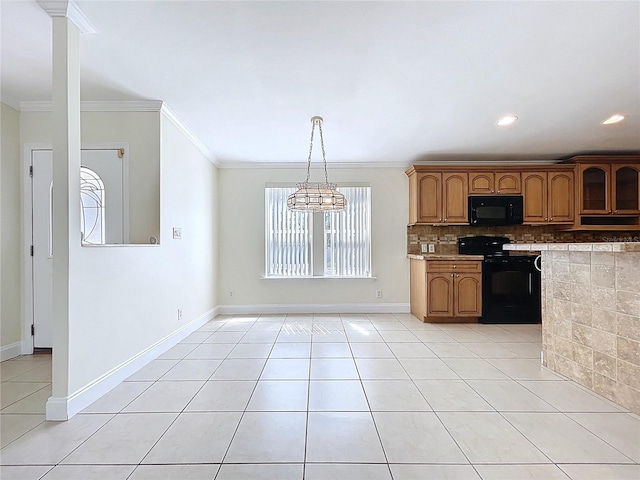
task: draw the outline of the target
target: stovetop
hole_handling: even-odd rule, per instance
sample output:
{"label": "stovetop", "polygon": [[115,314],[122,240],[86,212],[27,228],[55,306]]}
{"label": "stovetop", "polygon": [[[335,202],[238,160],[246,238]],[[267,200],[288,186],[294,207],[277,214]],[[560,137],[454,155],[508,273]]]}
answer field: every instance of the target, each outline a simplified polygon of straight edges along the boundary
{"label": "stovetop", "polygon": [[483,255],[486,257],[509,257],[509,251],[505,251],[502,249],[503,245],[510,243],[510,239],[506,237],[490,236],[470,236],[468,237],[460,237],[458,240],[458,253],[464,255]]}
{"label": "stovetop", "polygon": [[484,260],[485,263],[506,263],[510,264],[529,263],[533,263],[537,257],[537,255],[511,255],[513,256],[505,255],[485,255]]}

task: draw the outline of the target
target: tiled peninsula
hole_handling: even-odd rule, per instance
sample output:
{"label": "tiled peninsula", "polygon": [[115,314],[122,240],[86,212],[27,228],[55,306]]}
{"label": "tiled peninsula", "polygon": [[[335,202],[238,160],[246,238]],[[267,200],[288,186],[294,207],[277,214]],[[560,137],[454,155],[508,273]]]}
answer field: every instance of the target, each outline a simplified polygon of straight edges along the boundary
{"label": "tiled peninsula", "polygon": [[542,299],[543,365],[583,385],[640,415],[640,242],[622,243],[511,244],[503,248],[510,250],[522,250],[541,253]]}

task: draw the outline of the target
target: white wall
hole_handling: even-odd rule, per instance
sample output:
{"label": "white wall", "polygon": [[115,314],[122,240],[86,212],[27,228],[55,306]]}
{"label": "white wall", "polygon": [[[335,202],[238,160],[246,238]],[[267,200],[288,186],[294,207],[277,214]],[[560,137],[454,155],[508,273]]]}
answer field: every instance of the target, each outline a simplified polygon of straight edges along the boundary
{"label": "white wall", "polygon": [[[111,144],[128,143],[129,169],[129,179],[130,189],[129,204],[130,226],[130,243],[148,243],[151,235],[159,236],[160,214],[159,210],[160,182],[160,115],[156,112],[81,112],[81,140],[83,145]],[[47,112],[21,112],[20,117],[20,132],[22,144],[29,143],[51,143],[51,114]]]}
{"label": "white wall", "polygon": [[[408,180],[402,168],[367,168],[351,169],[333,168],[329,166],[329,179],[335,182],[369,182],[371,186],[372,204],[372,271],[378,280],[364,279],[263,279],[265,263],[264,205],[264,190],[266,182],[295,182],[304,180],[306,173],[303,168],[290,169],[242,168],[221,169],[219,173],[220,209],[220,265],[218,299],[224,311],[242,311],[251,305],[272,305],[277,310],[281,306],[290,311],[298,305],[342,305],[342,309],[355,305],[357,309],[372,311],[372,307],[387,305],[393,310],[408,309],[409,297],[409,274],[406,256],[406,227],[408,220]],[[375,299],[376,289],[382,290],[383,299]],[[319,178],[320,172],[312,171],[312,180]],[[229,291],[235,292],[231,299],[228,295]]]}
{"label": "white wall", "polygon": [[[161,124],[161,234],[164,242],[159,246],[85,248],[77,246],[80,261],[74,270],[74,279],[78,282],[71,285],[71,310],[69,330],[69,391],[73,393],[188,323],[213,309],[215,304],[216,198],[216,167],[199,152],[171,122],[163,118]],[[183,240],[172,240],[171,229],[175,226],[183,228]],[[183,320],[178,322],[177,309],[183,309]]]}
{"label": "white wall", "polygon": [[[211,318],[216,303],[217,237],[217,169],[170,120],[160,113],[93,113],[82,115],[82,143],[129,142],[132,157],[137,156],[137,152],[156,153],[159,167],[157,173],[160,183],[157,190],[160,201],[159,220],[161,245],[142,245],[99,247],[81,247],[79,241],[70,243],[71,271],[69,329],[69,398],[90,388],[92,384],[175,332],[204,317]],[[23,143],[51,143],[47,113],[23,113],[21,122]],[[129,178],[132,185],[145,187],[151,181],[143,171],[140,179]],[[183,229],[183,240],[172,240],[173,226]],[[183,319],[178,321],[178,308],[183,310]],[[69,218],[71,223],[79,223],[79,219]]]}
{"label": "white wall", "polygon": [[21,274],[21,256],[20,237],[21,233],[20,186],[20,152],[19,129],[19,112],[4,104],[1,104],[0,120],[1,124],[0,183],[0,336],[0,347],[5,347],[2,351],[2,359],[19,354],[21,349],[16,345],[13,349],[6,348],[21,341],[21,300],[20,296]]}

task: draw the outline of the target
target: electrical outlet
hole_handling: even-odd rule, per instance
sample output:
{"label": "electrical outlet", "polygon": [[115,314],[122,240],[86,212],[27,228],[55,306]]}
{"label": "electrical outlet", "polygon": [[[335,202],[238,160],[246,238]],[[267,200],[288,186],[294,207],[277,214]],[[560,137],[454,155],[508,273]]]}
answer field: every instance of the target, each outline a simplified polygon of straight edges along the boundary
{"label": "electrical outlet", "polygon": [[231,290],[228,291],[228,296],[229,298],[233,298],[234,296],[234,292]]}
{"label": "electrical outlet", "polygon": [[376,290],[376,298],[382,298],[382,291],[380,290]]}
{"label": "electrical outlet", "polygon": [[182,239],[182,231],[181,227],[173,227],[173,239]]}
{"label": "electrical outlet", "polygon": [[179,321],[182,320],[183,316],[183,313],[182,309],[178,308],[177,313],[177,317]]}
{"label": "electrical outlet", "polygon": [[427,244],[421,244],[421,253],[427,253],[428,249],[427,250],[428,246]]}
{"label": "electrical outlet", "polygon": [[433,244],[428,244],[428,252],[431,253],[435,253],[435,245]]}

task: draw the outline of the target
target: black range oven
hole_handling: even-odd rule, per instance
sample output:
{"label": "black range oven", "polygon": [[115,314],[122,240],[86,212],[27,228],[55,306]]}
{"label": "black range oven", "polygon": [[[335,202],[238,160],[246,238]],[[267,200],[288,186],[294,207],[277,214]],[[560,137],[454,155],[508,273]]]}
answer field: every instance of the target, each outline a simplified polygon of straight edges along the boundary
{"label": "black range oven", "polygon": [[504,323],[541,323],[541,287],[540,272],[536,266],[536,255],[509,255],[509,251],[503,251],[502,246],[510,241],[505,237],[475,236],[473,237],[462,237],[458,239],[459,254],[484,255],[482,279],[483,291],[482,295],[483,307],[482,316],[479,321],[483,323],[497,324]]}

